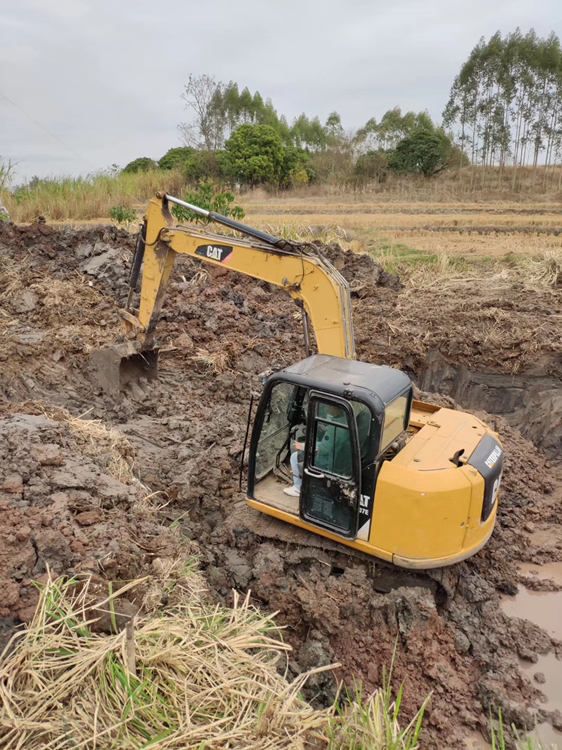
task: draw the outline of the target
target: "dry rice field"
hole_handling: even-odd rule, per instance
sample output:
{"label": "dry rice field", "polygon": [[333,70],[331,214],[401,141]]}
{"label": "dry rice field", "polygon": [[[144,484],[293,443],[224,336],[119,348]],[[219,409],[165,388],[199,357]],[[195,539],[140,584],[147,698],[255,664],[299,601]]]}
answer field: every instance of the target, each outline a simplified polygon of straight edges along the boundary
{"label": "dry rice field", "polygon": [[495,203],[490,204],[468,203],[376,203],[311,200],[272,199],[266,200],[242,200],[247,222],[290,235],[309,228],[312,234],[338,234],[345,240],[357,242],[366,249],[372,249],[382,244],[403,245],[416,251],[474,257],[500,258],[507,255],[535,256],[550,250],[562,249],[562,203]]}

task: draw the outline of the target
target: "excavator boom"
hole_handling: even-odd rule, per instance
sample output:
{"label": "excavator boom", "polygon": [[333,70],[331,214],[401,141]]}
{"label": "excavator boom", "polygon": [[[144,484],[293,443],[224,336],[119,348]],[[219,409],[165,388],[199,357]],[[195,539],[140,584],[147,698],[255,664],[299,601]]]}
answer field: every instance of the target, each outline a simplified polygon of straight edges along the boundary
{"label": "excavator boom", "polygon": [[[127,309],[122,311],[125,326],[132,334],[128,341],[93,353],[91,360],[94,378],[103,389],[116,394],[128,383],[144,376],[148,381],[157,375],[158,350],[155,346],[155,334],[177,255],[187,255],[214,265],[219,265],[285,289],[303,310],[306,345],[308,350],[308,319],[312,323],[319,352],[349,359],[355,359],[355,349],[349,284],[327,259],[306,247],[273,236],[216,213],[211,212],[160,192],[149,203],[145,222],[139,235],[132,267]],[[170,210],[171,203],[183,206],[213,221],[251,236],[250,241],[236,236],[218,235],[190,225],[175,226]],[[130,305],[143,262],[139,311],[131,313]]]}

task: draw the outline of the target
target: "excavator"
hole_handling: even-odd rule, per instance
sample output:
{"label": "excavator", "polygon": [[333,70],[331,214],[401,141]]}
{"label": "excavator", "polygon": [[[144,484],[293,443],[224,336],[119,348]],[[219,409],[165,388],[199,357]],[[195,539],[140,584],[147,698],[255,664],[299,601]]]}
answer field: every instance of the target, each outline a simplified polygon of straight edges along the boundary
{"label": "excavator", "polygon": [[[402,568],[427,569],[452,565],[477,553],[487,543],[495,525],[504,454],[498,435],[473,415],[414,400],[412,382],[406,374],[388,366],[358,361],[355,357],[350,285],[317,248],[284,240],[160,192],[150,202],[139,234],[131,271],[127,308],[122,313],[129,339],[92,355],[93,374],[101,387],[114,393],[140,374],[149,380],[158,376],[158,350],[155,333],[177,255],[186,255],[284,288],[302,310],[306,358],[266,377],[253,423],[248,458],[247,506],[268,516],[271,522],[321,536],[326,544],[386,561]],[[175,224],[170,205],[177,205],[237,232],[234,236],[216,234],[194,225]],[[285,492],[295,445],[300,449],[297,468],[301,491]],[[139,310],[132,310],[131,303],[143,266]],[[317,352],[311,352],[310,324],[314,330]],[[294,443],[297,429],[302,442]]]}

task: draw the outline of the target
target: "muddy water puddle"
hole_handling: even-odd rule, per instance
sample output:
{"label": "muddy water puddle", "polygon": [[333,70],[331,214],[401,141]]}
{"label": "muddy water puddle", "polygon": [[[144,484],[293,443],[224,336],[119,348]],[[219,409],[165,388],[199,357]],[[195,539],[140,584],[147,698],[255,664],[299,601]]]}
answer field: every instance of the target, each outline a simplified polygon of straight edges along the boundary
{"label": "muddy water puddle", "polygon": [[[553,652],[546,655],[539,655],[537,663],[531,663],[524,660],[520,660],[520,668],[525,675],[545,696],[548,701],[540,704],[541,708],[548,711],[553,711],[557,709],[562,711],[562,660],[557,659]],[[536,674],[544,676],[544,682],[534,679]]]}
{"label": "muddy water puddle", "polygon": [[552,747],[555,750],[562,750],[562,732],[557,731],[547,723],[537,725],[536,732],[529,735],[531,738],[538,736],[542,744],[542,750],[551,750]]}
{"label": "muddy water puddle", "polygon": [[[553,638],[562,639],[562,591],[549,592],[541,591],[533,591],[521,585],[515,597],[503,597],[501,604],[502,609],[506,615],[529,620],[544,629]],[[546,701],[531,709],[541,708],[546,711],[562,710],[562,660],[558,660],[553,652],[545,655],[539,655],[536,663],[520,660],[520,669],[530,682],[544,694]],[[518,566],[519,573],[525,576],[535,577],[539,580],[550,580],[562,586],[562,561],[541,565],[522,563]],[[562,748],[562,733],[556,730],[549,723],[540,723],[529,736],[533,737],[538,736],[545,750],[552,747]],[[478,748],[487,746],[474,745]],[[534,678],[539,674],[539,680]]]}
{"label": "muddy water puddle", "polygon": [[523,575],[535,577],[541,580],[552,580],[557,584],[562,586],[562,562],[547,563],[549,564],[539,565],[528,563],[521,563],[518,567],[518,572]]}
{"label": "muddy water puddle", "polygon": [[493,746],[491,744],[487,743],[484,737],[481,733],[477,731],[472,731],[469,736],[464,739],[464,750],[493,750]]}
{"label": "muddy water puddle", "polygon": [[521,586],[515,597],[507,596],[502,599],[501,606],[504,613],[509,616],[528,620],[542,628],[553,638],[562,639],[562,591],[553,592],[533,591]]}

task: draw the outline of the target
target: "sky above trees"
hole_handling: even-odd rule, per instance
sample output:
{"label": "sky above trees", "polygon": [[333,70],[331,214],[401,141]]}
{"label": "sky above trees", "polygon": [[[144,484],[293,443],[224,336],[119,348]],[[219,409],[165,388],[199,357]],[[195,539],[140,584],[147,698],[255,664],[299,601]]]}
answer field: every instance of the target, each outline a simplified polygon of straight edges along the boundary
{"label": "sky above trees", "polygon": [[122,165],[140,155],[158,158],[169,148],[181,144],[176,126],[187,118],[181,94],[190,74],[209,73],[224,81],[232,80],[271,99],[278,111],[290,120],[304,112],[325,121],[331,111],[339,111],[345,128],[358,128],[396,106],[418,112],[425,109],[439,121],[456,75],[481,36],[490,37],[498,30],[505,34],[520,26],[525,33],[532,26],[541,37],[553,31],[562,37],[562,4],[557,0],[437,0],[422,3],[417,0],[276,0],[257,4],[252,0],[208,0],[205,4],[174,0],[159,4],[142,0],[2,0],[0,14],[3,42],[0,48],[0,156],[18,161],[18,182],[35,174],[83,174],[116,163]]}

